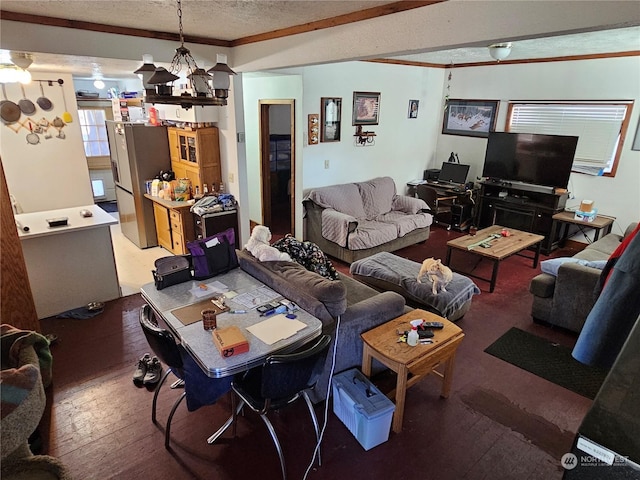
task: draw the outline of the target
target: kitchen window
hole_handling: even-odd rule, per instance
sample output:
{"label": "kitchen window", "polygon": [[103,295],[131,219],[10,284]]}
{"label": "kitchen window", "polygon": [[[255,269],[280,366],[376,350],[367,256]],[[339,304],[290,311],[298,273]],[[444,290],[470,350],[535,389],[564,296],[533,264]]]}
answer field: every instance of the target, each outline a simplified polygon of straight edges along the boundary
{"label": "kitchen window", "polygon": [[633,101],[614,102],[510,102],[506,130],[513,133],[528,133],[579,136],[573,167],[573,171],[595,175],[615,176],[618,163],[621,154],[623,142],[628,127]]}

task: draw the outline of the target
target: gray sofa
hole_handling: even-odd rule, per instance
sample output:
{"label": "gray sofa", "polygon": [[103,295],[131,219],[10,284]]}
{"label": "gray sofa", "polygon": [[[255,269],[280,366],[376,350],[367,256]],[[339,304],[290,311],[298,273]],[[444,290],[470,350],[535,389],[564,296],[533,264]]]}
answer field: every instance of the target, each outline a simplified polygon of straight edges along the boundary
{"label": "gray sofa", "polygon": [[401,315],[408,309],[402,296],[393,292],[379,292],[345,275],[338,273],[340,279],[332,281],[306,269],[295,262],[278,261],[260,262],[244,249],[238,252],[239,267],[323,322],[323,332],[333,336],[327,358],[321,375],[315,389],[309,394],[314,404],[326,398],[336,331],[337,318],[340,317],[340,326],[338,332],[338,343],[335,362],[335,374],[354,367],[361,367],[363,349],[360,334]]}
{"label": "gray sofa", "polygon": [[306,192],[303,202],[305,210],[305,230],[304,239],[317,244],[324,253],[350,264],[355,261],[382,251],[391,252],[428,239],[433,218],[426,203],[422,200],[412,197],[397,194],[394,180],[389,177],[379,177],[368,181],[335,185],[312,189]]}
{"label": "gray sofa", "polygon": [[585,321],[595,302],[596,298],[594,291],[602,270],[594,266],[599,263],[601,267],[621,242],[635,227],[638,223],[633,223],[627,227],[624,235],[611,233],[592,243],[572,257],[549,260],[557,263],[557,275],[543,272],[532,279],[528,288],[533,297],[533,301],[531,314],[534,320],[563,328],[578,333],[582,330]]}

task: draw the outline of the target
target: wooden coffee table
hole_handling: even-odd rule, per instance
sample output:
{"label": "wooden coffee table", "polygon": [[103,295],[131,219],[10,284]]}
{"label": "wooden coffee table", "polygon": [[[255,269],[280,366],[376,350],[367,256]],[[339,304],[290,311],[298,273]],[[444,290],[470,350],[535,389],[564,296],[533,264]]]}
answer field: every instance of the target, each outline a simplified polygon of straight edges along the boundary
{"label": "wooden coffee table", "polygon": [[[494,262],[491,279],[477,276],[467,272],[459,272],[469,276],[490,282],[490,293],[494,291],[499,267],[501,261],[513,255],[517,255],[532,258],[519,253],[536,244],[536,249],[533,257],[533,268],[537,268],[542,240],[545,236],[496,225],[492,226],[478,231],[475,236],[466,235],[447,242],[447,248],[446,265],[452,268],[450,263],[452,250],[461,250],[480,257],[488,258]],[[505,237],[501,236],[502,230],[507,230],[510,235]],[[480,246],[484,241],[486,247]]]}
{"label": "wooden coffee table", "polygon": [[[362,371],[366,376],[370,377],[372,359],[375,358],[397,374],[396,388],[387,394],[388,398],[395,399],[396,404],[392,426],[394,432],[401,433],[402,427],[406,390],[431,372],[442,379],[441,397],[448,398],[450,391],[456,350],[464,336],[462,330],[453,323],[437,315],[417,309],[361,334],[364,343],[362,367]],[[410,320],[421,319],[428,321],[438,321],[444,323],[444,328],[440,330],[434,330],[433,344],[422,344],[412,347],[403,342],[398,343],[398,336],[396,330],[404,331],[411,329]],[[443,372],[434,370],[442,363],[443,367]]]}

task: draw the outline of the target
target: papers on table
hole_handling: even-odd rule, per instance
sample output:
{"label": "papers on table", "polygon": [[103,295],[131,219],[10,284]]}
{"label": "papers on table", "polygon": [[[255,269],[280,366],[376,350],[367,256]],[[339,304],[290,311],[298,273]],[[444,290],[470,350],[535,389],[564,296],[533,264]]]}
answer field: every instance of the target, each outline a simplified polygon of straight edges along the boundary
{"label": "papers on table", "polygon": [[279,314],[272,316],[265,320],[247,328],[247,330],[265,343],[271,345],[280,340],[288,338],[294,335],[299,331],[307,327],[304,323],[296,319],[289,319],[283,314]]}
{"label": "papers on table", "polygon": [[212,295],[214,293],[222,293],[226,294],[229,290],[229,288],[218,280],[212,282],[206,283],[201,283],[191,289],[190,293],[199,298]]}
{"label": "papers on table", "polygon": [[278,293],[265,286],[263,286],[251,291],[237,295],[234,299],[234,301],[239,303],[248,309],[255,308],[280,296]]}

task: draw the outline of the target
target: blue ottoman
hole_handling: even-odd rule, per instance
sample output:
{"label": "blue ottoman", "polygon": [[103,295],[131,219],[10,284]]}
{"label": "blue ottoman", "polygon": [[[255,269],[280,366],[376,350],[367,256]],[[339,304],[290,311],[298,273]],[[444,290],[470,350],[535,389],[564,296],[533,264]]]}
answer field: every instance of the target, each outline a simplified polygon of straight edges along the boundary
{"label": "blue ottoman", "polygon": [[446,287],[447,292],[439,292],[436,296],[432,292],[432,283],[427,279],[423,279],[423,283],[418,283],[416,278],[419,272],[421,264],[398,256],[388,252],[381,252],[353,262],[350,267],[350,272],[355,279],[382,291],[389,290],[399,293],[406,299],[408,304],[416,308],[422,308],[435,313],[451,321],[455,321],[461,318],[470,308],[473,295],[479,294],[480,290],[472,280],[460,274],[453,273],[453,279]]}

